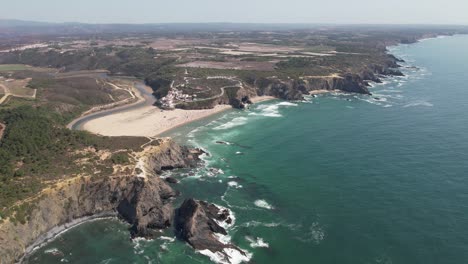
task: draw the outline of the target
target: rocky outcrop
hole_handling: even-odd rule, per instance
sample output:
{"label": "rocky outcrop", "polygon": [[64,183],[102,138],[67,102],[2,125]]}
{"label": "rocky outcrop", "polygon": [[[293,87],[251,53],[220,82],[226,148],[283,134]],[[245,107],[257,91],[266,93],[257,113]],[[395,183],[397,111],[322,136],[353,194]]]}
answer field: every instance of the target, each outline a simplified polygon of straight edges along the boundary
{"label": "rocky outcrop", "polygon": [[[290,80],[286,81],[267,79],[260,80],[255,84],[259,85],[258,92],[259,90],[259,95],[268,95],[287,100],[303,100],[305,94],[309,94],[310,91],[317,90],[340,90],[345,92],[365,94],[371,94],[367,88],[368,84],[359,74],[345,74],[343,75],[319,76],[306,76],[299,80]],[[365,77],[373,77],[370,74]],[[373,74],[372,71],[369,72]],[[372,79],[377,79],[376,77]]]}
{"label": "rocky outcrop", "polygon": [[252,102],[249,97],[250,96],[244,96],[240,98],[231,98],[229,102],[230,105],[235,108],[240,109],[244,109],[248,104],[252,104]]}
{"label": "rocky outcrop", "polygon": [[363,80],[359,75],[355,74],[347,74],[343,76],[318,77],[306,78],[306,83],[304,86],[307,92],[315,90],[340,90],[345,92],[365,94],[370,94],[369,90],[367,89],[368,83]]}
{"label": "rocky outcrop", "polygon": [[137,177],[133,177],[132,181],[126,186],[123,193],[120,187],[113,190],[109,190],[111,194],[111,201],[118,201],[116,209],[118,213],[124,220],[132,225],[130,230],[132,237],[152,237],[154,229],[163,229],[170,226],[173,214],[173,208],[171,202],[171,198],[176,196],[176,193],[163,181],[156,177],[149,177],[146,179]]}
{"label": "rocky outcrop", "polygon": [[203,201],[199,201],[192,199],[188,199],[176,210],[174,224],[177,236],[188,243],[196,250],[209,250],[212,252],[224,252],[224,249],[228,248],[237,250],[243,253],[243,251],[231,244],[224,244],[215,236],[218,234],[223,235],[227,235],[226,230],[219,224],[222,223],[231,224],[232,220],[227,209],[220,208],[215,205]]}
{"label": "rocky outcrop", "polygon": [[165,139],[160,139],[157,144],[154,150],[150,151],[155,154],[146,156],[145,164],[152,170],[158,174],[165,170],[169,170],[177,168],[194,167],[199,160],[199,156],[204,153],[204,150],[189,148],[185,146],[180,146],[172,140],[167,138]]}
{"label": "rocky outcrop", "polygon": [[109,213],[117,214],[131,225],[131,236],[153,236],[153,230],[165,228],[172,224],[174,210],[171,204],[172,199],[176,194],[166,182],[157,176],[157,172],[171,168],[191,166],[195,164],[198,159],[199,151],[193,150],[179,146],[170,139],[161,139],[157,146],[152,146],[144,151],[142,155],[148,163],[144,167],[147,172],[143,175],[138,173],[136,168],[134,174],[103,177],[81,176],[64,180],[57,183],[49,188],[43,190],[41,194],[31,199],[35,206],[30,215],[29,221],[24,224],[18,223],[14,224],[7,219],[0,225],[0,264],[11,264],[20,259],[29,247],[33,246],[43,235],[57,227],[83,217]]}
{"label": "rocky outcrop", "polygon": [[303,92],[299,89],[297,89],[297,85],[295,85],[294,81],[283,81],[278,79],[262,78],[255,81],[255,85],[258,90],[258,95],[262,96],[265,95],[273,96],[281,99],[290,100],[300,100],[304,99]]}

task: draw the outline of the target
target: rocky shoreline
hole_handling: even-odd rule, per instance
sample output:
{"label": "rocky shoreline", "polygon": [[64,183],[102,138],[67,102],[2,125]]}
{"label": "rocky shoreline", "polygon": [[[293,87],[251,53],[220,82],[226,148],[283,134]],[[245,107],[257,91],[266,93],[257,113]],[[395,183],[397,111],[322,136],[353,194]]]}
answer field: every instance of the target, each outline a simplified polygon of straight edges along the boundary
{"label": "rocky shoreline", "polygon": [[23,256],[19,259],[18,263],[20,263],[34,252],[53,240],[60,235],[69,230],[80,225],[91,221],[112,218],[118,217],[115,211],[109,211],[111,212],[106,212],[94,215],[84,217],[73,220],[70,222],[53,228],[46,233],[42,235],[32,244],[27,247]]}
{"label": "rocky shoreline", "polygon": [[[328,76],[306,76],[295,79],[284,80],[275,78],[262,78],[253,80],[242,88],[238,90],[234,97],[227,99],[221,98],[212,102],[211,108],[218,104],[229,104],[234,108],[243,109],[249,102],[251,97],[260,96],[271,96],[279,99],[290,100],[303,100],[305,95],[307,95],[314,91],[319,91],[324,90],[329,91],[333,91],[337,90],[342,92],[372,95],[369,90],[370,85],[369,82],[381,83],[383,78],[394,76],[402,76],[404,75],[398,68],[402,67],[398,64],[404,60],[402,60],[390,54],[385,51],[385,58],[383,62],[366,64],[359,72],[350,72],[342,74],[335,74]],[[255,88],[252,91],[248,88]]]}
{"label": "rocky shoreline", "polygon": [[[131,225],[130,233],[131,237],[154,237],[157,230],[173,227],[178,238],[186,242],[196,250],[203,251],[218,252],[223,259],[229,260],[228,250],[235,250],[246,257],[247,253],[234,245],[220,241],[216,235],[227,235],[222,223],[230,224],[232,218],[228,211],[213,204],[188,198],[179,208],[174,210],[172,203],[177,194],[166,182],[158,176],[162,171],[195,166],[203,151],[180,146],[170,139],[162,139],[158,146],[152,146],[146,149],[144,166],[146,174],[142,175],[142,169],[135,168],[133,175],[117,175],[105,178],[79,177],[76,181],[61,187],[37,201],[37,207],[32,213],[31,221],[24,224],[14,224],[6,221],[0,225],[0,264],[6,264],[23,261],[23,257],[61,232],[86,221],[104,216],[117,216]],[[300,82],[293,81],[289,84],[272,83],[264,93],[288,100],[302,99],[303,95],[315,90],[339,90],[366,94],[370,94],[367,81],[381,82],[381,78],[388,75],[401,76],[402,74],[398,69],[400,60],[389,54],[392,63],[384,67],[376,66],[370,69],[363,70],[361,74],[347,74],[343,76],[332,76],[325,78],[306,78]]]}
{"label": "rocky shoreline", "polygon": [[[221,241],[218,236],[228,235],[223,225],[231,225],[232,219],[228,211],[207,202],[188,199],[178,208],[174,210],[172,203],[177,194],[159,175],[162,171],[195,166],[203,151],[180,146],[170,139],[162,139],[158,146],[151,146],[144,150],[142,164],[136,165],[132,175],[117,175],[101,179],[95,179],[91,177],[82,177],[75,182],[57,190],[38,202],[38,206],[32,213],[31,221],[23,225],[14,225],[8,222],[3,223],[0,227],[0,244],[1,264],[20,262],[36,248],[67,229],[87,221],[104,216],[117,216],[131,225],[130,234],[132,238],[140,237],[153,238],[159,230],[173,227],[178,239],[185,241],[197,251],[226,263],[230,263],[230,258],[234,253],[238,257],[248,259],[248,253],[232,244]],[[294,100],[314,90],[344,90],[351,92],[370,94],[365,79],[376,82],[381,80],[373,73],[388,74],[388,70],[376,67],[374,71],[362,73],[363,77],[357,75],[333,76],[326,78],[307,78],[302,85],[297,83],[274,96],[290,100]],[[280,84],[271,84],[269,94],[282,89]],[[239,103],[248,102],[248,97],[244,96]],[[295,92],[287,91],[292,88]]]}
{"label": "rocky shoreline", "polygon": [[159,172],[176,168],[193,167],[200,161],[199,156],[205,152],[201,150],[180,146],[170,138],[160,139],[157,146],[150,146],[143,151],[141,159],[145,164],[141,167],[136,166],[133,173],[126,175],[115,175],[107,177],[98,178],[82,176],[71,179],[35,200],[35,208],[31,213],[30,221],[23,224],[19,223],[14,224],[6,219],[0,226],[0,264],[9,264],[22,261],[24,256],[35,248],[66,229],[96,217],[109,216],[117,216],[131,225],[130,232],[131,237],[145,237],[149,238],[155,236],[158,230],[172,226],[174,217],[174,209],[172,203],[178,193],[169,186],[166,181],[158,176]]}

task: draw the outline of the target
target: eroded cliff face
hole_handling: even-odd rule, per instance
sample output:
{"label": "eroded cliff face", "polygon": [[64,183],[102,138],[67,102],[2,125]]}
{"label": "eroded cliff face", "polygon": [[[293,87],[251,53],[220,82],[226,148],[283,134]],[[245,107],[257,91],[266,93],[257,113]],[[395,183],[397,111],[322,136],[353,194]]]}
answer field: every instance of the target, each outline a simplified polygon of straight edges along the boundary
{"label": "eroded cliff face", "polygon": [[[250,91],[256,93],[256,95],[264,95],[273,96],[281,99],[290,100],[304,100],[303,96],[308,94],[312,91],[317,90],[336,90],[351,93],[370,94],[368,89],[369,85],[369,81],[380,83],[382,78],[386,76],[402,76],[398,63],[400,60],[392,55],[388,54],[381,63],[377,63],[367,65],[363,68],[354,72],[344,73],[338,73],[327,76],[303,76],[298,79],[292,79],[284,80],[273,77],[269,78],[262,78],[250,80]],[[237,108],[242,108],[241,100],[242,96],[237,96],[237,100],[231,100],[230,104]],[[252,97],[252,94],[247,95]]]}
{"label": "eroded cliff face", "polygon": [[196,163],[201,152],[178,145],[170,139],[161,139],[156,146],[150,146],[140,153],[139,167],[135,166],[134,173],[127,175],[116,175],[100,178],[88,176],[81,176],[64,180],[44,190],[37,197],[31,198],[35,201],[36,207],[31,213],[30,221],[24,224],[14,224],[6,220],[0,226],[0,264],[9,264],[20,260],[28,248],[40,239],[43,235],[57,227],[86,216],[105,214],[117,214],[131,225],[131,236],[151,236],[154,229],[161,229],[171,225],[174,211],[170,201],[177,193],[161,179],[156,175],[160,171],[171,168],[192,166]]}

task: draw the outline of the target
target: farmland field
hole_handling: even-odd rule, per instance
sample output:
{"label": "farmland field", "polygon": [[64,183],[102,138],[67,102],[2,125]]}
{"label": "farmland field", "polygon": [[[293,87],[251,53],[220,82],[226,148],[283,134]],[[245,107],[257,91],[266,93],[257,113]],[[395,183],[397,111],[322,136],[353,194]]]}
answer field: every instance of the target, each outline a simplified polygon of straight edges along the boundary
{"label": "farmland field", "polygon": [[32,67],[29,66],[20,64],[3,64],[5,65],[0,65],[0,71],[15,71],[26,70]]}

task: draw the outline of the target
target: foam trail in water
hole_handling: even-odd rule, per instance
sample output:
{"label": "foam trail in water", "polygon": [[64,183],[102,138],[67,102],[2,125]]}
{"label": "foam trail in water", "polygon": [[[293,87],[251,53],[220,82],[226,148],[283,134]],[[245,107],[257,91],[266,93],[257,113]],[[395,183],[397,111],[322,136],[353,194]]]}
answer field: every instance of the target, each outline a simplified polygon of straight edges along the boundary
{"label": "foam trail in water", "polygon": [[325,237],[325,232],[323,228],[316,222],[314,222],[309,228],[308,232],[304,233],[305,235],[305,237],[294,237],[298,240],[302,242],[307,243],[314,242],[312,243],[319,244]]}
{"label": "foam trail in water", "polygon": [[258,207],[271,210],[272,209],[273,209],[275,208],[266,201],[261,199],[254,201],[254,204]]}
{"label": "foam trail in water", "polygon": [[232,128],[246,124],[248,119],[245,117],[237,117],[233,119],[230,122],[226,123],[212,129],[219,130],[223,130]]}
{"label": "foam trail in water", "polygon": [[405,108],[410,107],[423,106],[428,107],[432,107],[433,105],[433,104],[426,101],[418,100],[419,101],[412,102],[407,104],[403,106]]}
{"label": "foam trail in water", "polygon": [[260,112],[259,113],[255,112],[250,113],[249,115],[253,115],[269,117],[282,117],[282,116],[279,112],[279,108],[282,107],[298,106],[298,104],[289,102],[282,102],[271,105],[261,105],[256,108],[256,110],[260,110]]}

